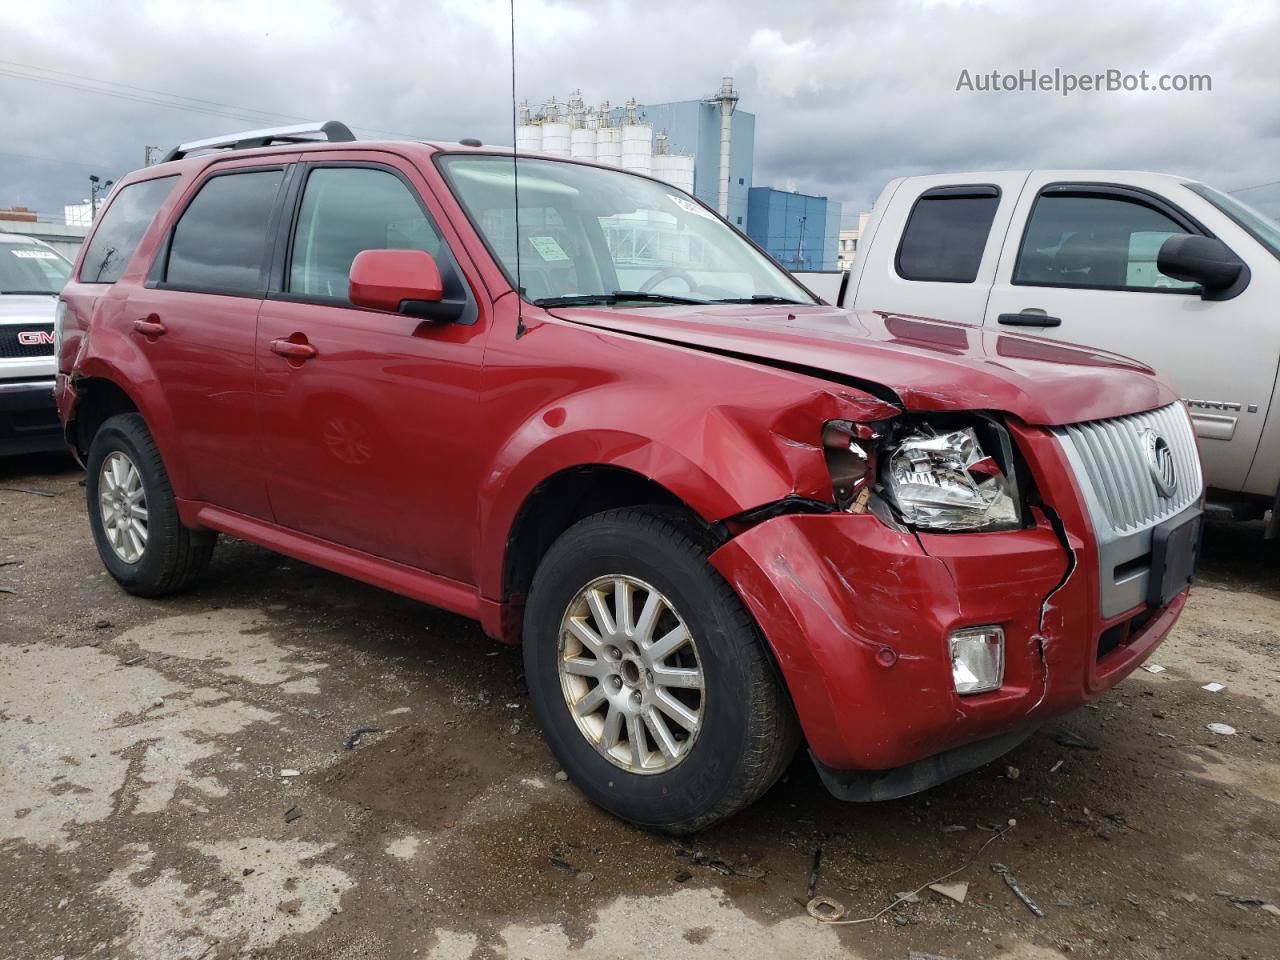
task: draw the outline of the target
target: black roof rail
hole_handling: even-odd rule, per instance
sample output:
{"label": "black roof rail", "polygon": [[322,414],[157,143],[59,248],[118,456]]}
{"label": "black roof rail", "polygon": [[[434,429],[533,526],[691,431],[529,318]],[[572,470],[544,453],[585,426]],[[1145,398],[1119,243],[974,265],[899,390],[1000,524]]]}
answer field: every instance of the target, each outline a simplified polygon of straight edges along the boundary
{"label": "black roof rail", "polygon": [[184,143],[172,149],[164,158],[162,163],[183,158],[196,151],[223,149],[233,150],[267,146],[276,143],[299,143],[313,140],[315,134],[323,134],[328,142],[352,142],[357,139],[346,124],[332,120],[320,124],[312,122],[289,126],[248,131]]}

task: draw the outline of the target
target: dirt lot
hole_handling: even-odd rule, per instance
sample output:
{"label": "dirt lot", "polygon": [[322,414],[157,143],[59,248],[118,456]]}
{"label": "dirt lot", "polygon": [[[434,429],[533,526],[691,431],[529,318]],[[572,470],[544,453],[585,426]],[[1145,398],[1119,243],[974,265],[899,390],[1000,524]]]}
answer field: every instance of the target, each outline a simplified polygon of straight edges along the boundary
{"label": "dirt lot", "polygon": [[[1001,762],[912,799],[847,807],[828,798],[802,757],[759,806],[689,843],[643,834],[599,812],[561,779],[531,720],[516,651],[494,646],[469,622],[225,538],[207,578],[193,593],[159,602],[129,598],[103,573],[88,536],[79,471],[58,457],[0,461],[0,841],[0,958],[416,958],[811,957],[906,958],[911,950],[957,958],[1278,958],[1280,918],[1280,887],[1280,552],[1255,526],[1209,529],[1201,583],[1176,633],[1153,657],[1167,672],[1139,672],[1099,702],[1043,730]],[[954,878],[970,883],[964,904],[927,892],[869,924],[829,928],[806,916],[802,905],[815,849],[822,849],[819,889],[860,917],[967,861],[1010,818],[1017,824]],[[990,866],[998,861],[1048,916],[1037,919]],[[1211,733],[1207,723],[1228,723],[1238,734]]]}

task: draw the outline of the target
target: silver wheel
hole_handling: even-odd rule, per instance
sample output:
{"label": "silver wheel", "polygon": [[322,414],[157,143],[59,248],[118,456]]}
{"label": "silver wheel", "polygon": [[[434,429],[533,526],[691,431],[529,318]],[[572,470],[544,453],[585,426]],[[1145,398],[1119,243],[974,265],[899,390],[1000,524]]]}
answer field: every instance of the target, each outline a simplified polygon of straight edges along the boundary
{"label": "silver wheel", "polygon": [[137,563],[145,552],[148,536],[148,515],[146,494],[138,468],[126,454],[114,450],[104,460],[99,477],[98,492],[101,519],[107,539],[116,555],[127,564]]}
{"label": "silver wheel", "polygon": [[696,740],[704,713],[706,695],[702,671],[693,636],[669,600],[654,587],[636,578],[615,574],[598,578],[584,587],[569,604],[561,622],[557,663],[564,699],[579,730],[600,754],[617,766],[634,774],[666,773],[686,758]]}

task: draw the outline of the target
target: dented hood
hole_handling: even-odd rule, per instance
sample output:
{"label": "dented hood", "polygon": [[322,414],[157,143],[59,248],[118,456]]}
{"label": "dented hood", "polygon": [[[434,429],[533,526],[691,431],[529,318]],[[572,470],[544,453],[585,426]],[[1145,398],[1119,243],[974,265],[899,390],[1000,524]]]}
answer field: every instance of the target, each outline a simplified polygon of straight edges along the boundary
{"label": "dented hood", "polygon": [[855,312],[832,307],[711,305],[695,306],[554,308],[553,314],[571,322],[730,355],[838,379],[917,411],[980,409],[1008,412],[1033,425],[1058,425],[1140,412],[1172,403],[1177,396],[1142,363],[1115,354],[977,326],[880,312]]}

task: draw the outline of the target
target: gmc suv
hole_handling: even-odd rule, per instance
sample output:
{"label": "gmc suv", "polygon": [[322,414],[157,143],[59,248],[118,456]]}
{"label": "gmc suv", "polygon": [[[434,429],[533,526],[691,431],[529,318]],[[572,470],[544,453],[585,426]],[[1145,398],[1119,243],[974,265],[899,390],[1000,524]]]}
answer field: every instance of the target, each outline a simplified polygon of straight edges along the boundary
{"label": "gmc suv", "polygon": [[0,455],[64,450],[65,446],[53,398],[54,377],[56,370],[53,335],[57,297],[71,272],[71,264],[49,244],[24,236],[0,232]]}
{"label": "gmc suv", "polygon": [[[659,180],[595,165],[463,143],[359,142],[333,122],[191,143],[121,181],[78,259],[59,329],[57,399],[67,438],[86,463],[89,521],[104,566],[128,592],[151,597],[183,588],[207,565],[219,531],[478,620],[491,637],[522,645],[530,700],[554,755],[589,798],[626,820],[654,829],[688,833],[735,813],[771,787],[803,739],[825,783],[838,797],[865,801],[909,794],[1001,755],[1045,721],[1096,697],[1130,673],[1167,634],[1185,604],[1199,539],[1203,481],[1190,419],[1169,388],[1136,361],[1012,333],[888,313],[848,313],[822,303],[704,204]],[[1111,563],[1116,533],[1141,533],[1146,552]]]}

